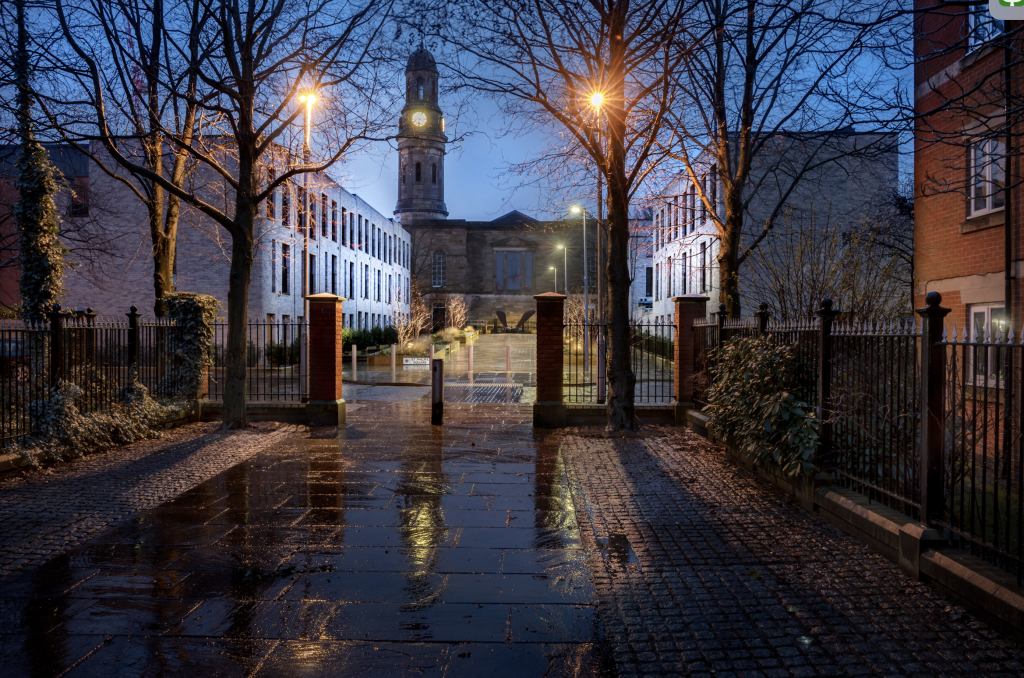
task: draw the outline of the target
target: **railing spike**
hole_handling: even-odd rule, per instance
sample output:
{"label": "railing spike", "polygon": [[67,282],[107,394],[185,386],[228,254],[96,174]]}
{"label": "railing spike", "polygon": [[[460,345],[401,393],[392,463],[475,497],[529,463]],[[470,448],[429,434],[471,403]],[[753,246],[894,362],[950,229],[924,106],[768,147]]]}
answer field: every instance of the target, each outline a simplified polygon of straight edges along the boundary
{"label": "railing spike", "polygon": [[984,338],[984,343],[986,344],[990,344],[991,342],[991,328],[990,326],[986,326]]}
{"label": "railing spike", "polygon": [[945,325],[943,325],[942,337],[942,341],[943,343],[947,343],[947,331]]}
{"label": "railing spike", "polygon": [[1012,327],[1008,327],[1007,336],[1007,343],[1009,344],[1013,344],[1015,339],[1014,331],[1013,331]]}
{"label": "railing spike", "polygon": [[956,324],[954,321],[952,329],[952,343],[957,343],[958,341],[958,329]]}

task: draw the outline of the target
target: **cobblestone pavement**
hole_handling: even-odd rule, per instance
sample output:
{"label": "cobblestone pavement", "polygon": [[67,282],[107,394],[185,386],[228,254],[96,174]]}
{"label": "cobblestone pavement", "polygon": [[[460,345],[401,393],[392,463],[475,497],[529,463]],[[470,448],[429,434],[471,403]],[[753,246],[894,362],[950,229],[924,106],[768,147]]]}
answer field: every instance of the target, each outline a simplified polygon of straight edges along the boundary
{"label": "cobblestone pavement", "polygon": [[593,548],[591,562],[608,640],[618,673],[707,676],[1024,676],[1024,654],[982,623],[944,601],[927,586],[905,577],[896,567],[822,519],[812,515],[726,460],[720,452],[692,433],[677,429],[646,429],[644,438],[609,439],[602,434],[551,434],[551,445],[560,445],[574,493],[583,546]]}
{"label": "cobblestone pavement", "polygon": [[192,424],[167,432],[162,437],[87,457],[50,470],[9,476],[0,481],[0,576],[45,562],[90,535],[138,510],[154,507],[258,452],[286,432],[272,433],[280,426],[263,424],[251,431],[230,434],[213,433],[217,424]]}
{"label": "cobblestone pavement", "polygon": [[859,544],[728,463],[719,452],[685,430],[651,427],[638,436],[610,437],[584,429],[559,432],[533,431],[529,406],[446,405],[446,426],[432,427],[423,403],[370,402],[352,406],[348,428],[284,432],[240,462],[152,509],[139,511],[48,562],[0,580],[0,674],[14,676],[446,676],[815,676],[819,675],[978,676],[1024,675],[1023,652]]}

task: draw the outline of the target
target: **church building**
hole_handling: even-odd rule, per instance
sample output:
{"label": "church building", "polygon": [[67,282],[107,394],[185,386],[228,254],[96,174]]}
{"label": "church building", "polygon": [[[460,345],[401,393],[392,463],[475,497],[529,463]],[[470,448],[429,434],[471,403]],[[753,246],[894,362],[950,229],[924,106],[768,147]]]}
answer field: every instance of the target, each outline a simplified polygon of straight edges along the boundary
{"label": "church building", "polygon": [[[575,293],[583,292],[583,220],[577,219],[541,222],[515,210],[489,222],[449,219],[445,195],[444,163],[446,150],[445,118],[438,99],[438,70],[432,54],[421,46],[409,58],[406,71],[406,102],[399,121],[399,156],[398,199],[394,214],[412,238],[412,262],[410,274],[418,282],[428,308],[436,309],[435,324],[440,324],[447,295],[464,295],[469,309],[470,324],[493,321],[497,311],[504,311],[511,326],[526,312],[535,309],[534,295],[553,291]],[[588,218],[589,288],[596,292],[596,222]]]}

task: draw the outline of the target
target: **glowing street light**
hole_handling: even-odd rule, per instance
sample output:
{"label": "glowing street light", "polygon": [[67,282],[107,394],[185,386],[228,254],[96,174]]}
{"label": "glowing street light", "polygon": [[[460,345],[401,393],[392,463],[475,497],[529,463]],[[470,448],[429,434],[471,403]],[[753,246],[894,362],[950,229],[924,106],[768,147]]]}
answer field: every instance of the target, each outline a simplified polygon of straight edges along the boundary
{"label": "glowing street light", "polygon": [[311,110],[317,99],[315,93],[310,92],[310,93],[301,95],[298,100],[305,104],[305,114],[304,118],[305,128],[305,148],[308,152],[310,148],[311,120]]}
{"label": "glowing street light", "polygon": [[600,109],[603,103],[604,99],[603,94],[598,92],[591,95],[590,102],[596,109]]}
{"label": "glowing street light", "polygon": [[[568,294],[567,279],[567,247],[563,244],[558,244],[557,249],[563,250],[563,284],[565,289],[564,291],[566,295]],[[557,293],[557,285],[555,290]]]}

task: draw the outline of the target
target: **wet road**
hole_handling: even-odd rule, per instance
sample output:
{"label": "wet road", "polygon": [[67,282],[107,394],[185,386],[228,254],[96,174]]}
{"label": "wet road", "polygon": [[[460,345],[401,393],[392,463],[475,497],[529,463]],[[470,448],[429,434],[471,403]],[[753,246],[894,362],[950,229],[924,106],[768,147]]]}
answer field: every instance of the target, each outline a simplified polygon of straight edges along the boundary
{"label": "wet road", "polygon": [[529,406],[448,405],[445,428],[431,427],[422,403],[352,404],[348,429],[283,434],[274,444],[155,508],[144,510],[74,546],[43,566],[0,578],[0,676],[563,676],[630,675],[744,676],[1024,676],[1024,655],[1018,647],[825,522],[769,489],[688,432],[663,427],[612,439],[596,430],[533,431]]}
{"label": "wet road", "polygon": [[319,675],[591,675],[601,671],[600,632],[594,590],[564,471],[555,448],[535,444],[528,408],[450,407],[446,429],[423,425],[427,411],[413,404],[377,403],[352,407],[351,424],[340,436],[333,430],[294,435],[154,509],[143,511],[35,570],[0,579],[0,662],[5,676],[69,676]]}

